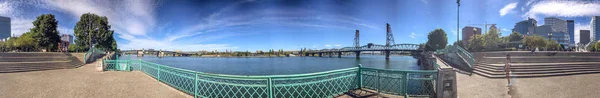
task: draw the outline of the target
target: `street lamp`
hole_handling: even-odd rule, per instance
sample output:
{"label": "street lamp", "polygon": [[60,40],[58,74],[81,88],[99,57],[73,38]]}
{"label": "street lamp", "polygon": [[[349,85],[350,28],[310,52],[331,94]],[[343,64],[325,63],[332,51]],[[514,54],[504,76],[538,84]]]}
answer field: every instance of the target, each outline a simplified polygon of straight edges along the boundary
{"label": "street lamp", "polygon": [[[477,36],[476,38],[477,32],[476,34],[477,30],[476,28],[473,28],[474,31],[472,37],[473,35],[474,41],[474,47],[478,46],[477,45],[476,42],[477,44]],[[474,52],[476,52],[476,49],[473,49]]]}
{"label": "street lamp", "polygon": [[552,39],[552,33],[550,33],[548,34],[549,40],[550,41],[552,41],[551,37]]}
{"label": "street lamp", "polygon": [[459,18],[459,14],[460,0],[456,0],[458,1],[456,2],[458,6],[457,7],[457,42],[458,42],[460,34],[459,29],[459,21],[460,23]]}

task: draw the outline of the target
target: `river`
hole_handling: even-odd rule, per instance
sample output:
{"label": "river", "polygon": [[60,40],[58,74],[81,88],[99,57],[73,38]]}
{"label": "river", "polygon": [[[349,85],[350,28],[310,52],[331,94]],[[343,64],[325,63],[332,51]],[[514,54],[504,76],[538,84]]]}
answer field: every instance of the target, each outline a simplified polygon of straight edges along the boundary
{"label": "river", "polygon": [[361,55],[361,58],[357,60],[354,56],[342,56],[342,58],[332,57],[273,57],[265,58],[267,57],[259,58],[229,58],[223,57],[219,58],[185,57],[166,57],[160,58],[153,56],[138,57],[134,55],[123,55],[118,59],[139,59],[164,65],[180,68],[209,73],[240,75],[273,75],[296,74],[317,72],[333,70],[353,67],[361,63],[363,67],[386,69],[420,70],[420,68],[417,64],[417,60],[411,56],[390,56],[390,60],[386,60],[384,56],[380,55]]}

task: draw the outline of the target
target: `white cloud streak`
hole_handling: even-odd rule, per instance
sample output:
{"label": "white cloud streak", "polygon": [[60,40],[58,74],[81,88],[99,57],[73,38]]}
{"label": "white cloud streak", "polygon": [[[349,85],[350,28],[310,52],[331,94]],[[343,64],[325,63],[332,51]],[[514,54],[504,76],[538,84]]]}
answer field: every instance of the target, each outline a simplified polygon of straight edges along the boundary
{"label": "white cloud streak", "polygon": [[510,3],[505,6],[499,11],[501,17],[502,16],[503,16],[511,12],[512,12],[513,9],[516,8],[516,7],[518,3],[516,2],[512,3]]}
{"label": "white cloud streak", "polygon": [[590,16],[596,16],[600,15],[600,4],[598,3],[590,3],[579,1],[546,1],[544,2],[540,2],[532,5],[528,12],[523,15],[524,18],[529,17],[533,18],[537,18],[538,15],[551,16],[569,17]]}
{"label": "white cloud streak", "polygon": [[416,34],[413,32],[411,32],[411,35],[409,37],[413,39],[415,39],[417,35],[418,34]]}

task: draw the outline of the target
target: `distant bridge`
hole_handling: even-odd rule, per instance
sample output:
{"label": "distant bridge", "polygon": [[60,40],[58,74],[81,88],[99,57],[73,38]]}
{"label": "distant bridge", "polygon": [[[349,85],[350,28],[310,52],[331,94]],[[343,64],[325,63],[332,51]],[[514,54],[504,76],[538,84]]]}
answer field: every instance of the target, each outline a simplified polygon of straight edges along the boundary
{"label": "distant bridge", "polygon": [[304,55],[307,56],[314,56],[318,54],[319,58],[320,57],[324,54],[326,54],[330,56],[334,54],[337,54],[340,58],[344,51],[345,52],[353,52],[356,54],[356,58],[360,58],[360,52],[365,51],[380,51],[385,52],[386,56],[386,59],[389,59],[390,52],[393,51],[398,51],[415,52],[419,52],[422,50],[419,50],[420,45],[418,44],[395,44],[393,34],[391,31],[390,25],[388,24],[387,23],[386,44],[387,45],[379,45],[370,43],[366,45],[360,46],[359,45],[359,30],[356,30],[354,42],[355,47],[345,47],[338,49],[328,49],[314,50],[310,50],[306,51]]}
{"label": "distant bridge", "polygon": [[158,57],[171,56],[190,56],[193,54],[191,53],[179,52],[173,51],[157,50],[124,50],[119,52],[126,54],[136,54],[136,55],[141,57],[148,54],[149,55],[153,55]]}

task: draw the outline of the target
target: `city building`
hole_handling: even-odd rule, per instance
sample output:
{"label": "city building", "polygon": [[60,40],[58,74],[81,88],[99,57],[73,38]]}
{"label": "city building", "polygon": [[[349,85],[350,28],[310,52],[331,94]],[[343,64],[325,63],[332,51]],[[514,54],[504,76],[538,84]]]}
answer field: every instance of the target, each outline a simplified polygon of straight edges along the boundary
{"label": "city building", "polygon": [[591,40],[590,39],[590,30],[580,30],[580,38],[579,36],[580,40],[579,38],[579,43],[584,45],[588,44]]}
{"label": "city building", "polygon": [[511,30],[514,32],[519,32],[520,34],[527,35],[534,33],[535,29],[537,25],[537,21],[535,19],[529,18],[527,20],[521,21],[515,24],[514,28]]}
{"label": "city building", "polygon": [[563,20],[553,17],[548,17],[544,18],[544,25],[548,25],[551,26],[551,35],[546,35],[552,38],[550,39],[556,41],[560,44],[565,45],[563,46],[568,46],[570,42],[569,30],[567,25],[567,21]]}
{"label": "city building", "polygon": [[567,20],[567,26],[569,34],[569,44],[572,48],[575,44],[575,40],[574,36],[575,38],[574,31],[574,20]]}
{"label": "city building", "polygon": [[74,39],[73,35],[64,34],[60,34],[62,35],[60,36],[62,41],[64,41],[68,42],[72,44],[74,43]]}
{"label": "city building", "polygon": [[9,38],[10,36],[11,38],[11,19],[8,17],[6,17],[0,16],[0,38],[1,40],[5,40]]}
{"label": "city building", "polygon": [[590,24],[591,26],[591,30],[590,37],[592,38],[589,38],[593,41],[599,40],[600,38],[600,16],[593,16]]}
{"label": "city building", "polygon": [[473,36],[475,34],[481,35],[482,33],[482,29],[477,27],[476,27],[467,26],[463,28],[462,31],[462,44],[466,46],[469,45],[468,41],[470,40],[471,36]]}

